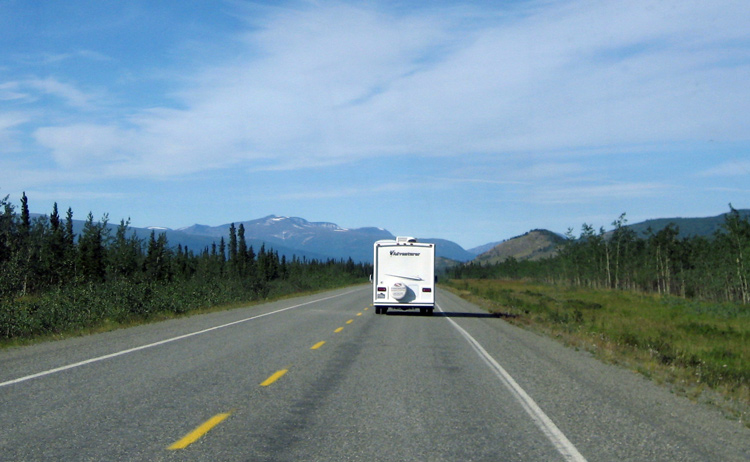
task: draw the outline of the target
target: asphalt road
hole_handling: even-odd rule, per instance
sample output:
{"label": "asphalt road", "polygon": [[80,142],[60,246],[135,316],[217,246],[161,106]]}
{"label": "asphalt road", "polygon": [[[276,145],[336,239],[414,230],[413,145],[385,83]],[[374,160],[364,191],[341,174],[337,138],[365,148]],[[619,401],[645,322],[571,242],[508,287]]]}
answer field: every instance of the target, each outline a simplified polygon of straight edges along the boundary
{"label": "asphalt road", "polygon": [[726,419],[716,410],[676,396],[633,373],[597,361],[585,353],[566,348],[553,341],[513,326],[444,291],[437,290],[438,310],[429,318],[412,311],[376,315],[369,302],[369,285],[257,306],[169,321],[114,332],[0,351],[0,460],[19,461],[51,460],[337,461],[750,461],[750,432],[740,424]]}

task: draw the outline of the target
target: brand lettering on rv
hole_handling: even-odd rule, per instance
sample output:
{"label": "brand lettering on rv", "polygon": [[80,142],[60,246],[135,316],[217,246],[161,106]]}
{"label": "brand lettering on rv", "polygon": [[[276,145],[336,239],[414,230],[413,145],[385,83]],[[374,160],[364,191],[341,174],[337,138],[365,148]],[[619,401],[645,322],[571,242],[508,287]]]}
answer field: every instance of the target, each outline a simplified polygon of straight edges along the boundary
{"label": "brand lettering on rv", "polygon": [[391,256],[419,256],[422,254],[419,252],[404,252],[393,250],[391,250],[390,253]]}

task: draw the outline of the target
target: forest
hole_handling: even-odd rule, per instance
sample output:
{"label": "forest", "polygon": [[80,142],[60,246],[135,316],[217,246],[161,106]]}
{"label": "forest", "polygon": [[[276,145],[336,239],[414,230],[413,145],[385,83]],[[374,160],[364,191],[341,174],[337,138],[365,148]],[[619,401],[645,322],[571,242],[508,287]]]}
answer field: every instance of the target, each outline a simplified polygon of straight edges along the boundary
{"label": "forest", "polygon": [[50,214],[31,219],[26,193],[21,196],[20,214],[7,196],[0,201],[0,341],[53,335],[112,324],[133,322],[167,314],[179,314],[220,305],[243,303],[312,290],[318,290],[366,281],[371,271],[369,265],[340,260],[319,260],[293,257],[289,260],[263,245],[257,250],[246,244],[243,225],[231,226],[227,242],[223,238],[209,248],[189,249],[180,245],[171,248],[165,235],[152,232],[149,239],[141,241],[129,227],[129,220],[122,220],[112,234],[107,214],[97,221],[89,212],[81,234],[73,233],[73,211],[69,208],[62,219],[55,203]]}
{"label": "forest", "polygon": [[640,236],[628,227],[625,214],[620,215],[612,224],[614,230],[606,231],[602,227],[597,232],[592,225],[583,223],[579,237],[575,237],[571,228],[566,234],[566,239],[554,257],[539,261],[518,261],[511,258],[497,264],[483,264],[473,263],[448,269],[448,277],[456,279],[515,279],[526,278],[538,281],[575,287],[621,289],[722,302],[750,303],[750,291],[748,285],[750,266],[746,260],[750,257],[750,221],[730,205],[730,209],[720,230],[710,237],[694,236],[678,238],[679,228],[673,223],[656,232],[650,229]]}

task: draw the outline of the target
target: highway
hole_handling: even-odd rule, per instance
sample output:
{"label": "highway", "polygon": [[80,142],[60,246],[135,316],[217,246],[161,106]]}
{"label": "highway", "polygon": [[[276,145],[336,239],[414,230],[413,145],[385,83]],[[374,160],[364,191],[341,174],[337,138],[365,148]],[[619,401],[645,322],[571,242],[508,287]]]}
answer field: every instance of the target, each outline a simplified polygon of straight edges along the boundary
{"label": "highway", "polygon": [[431,318],[412,311],[376,315],[370,304],[369,284],[228,311],[182,318],[110,332],[0,351],[0,461],[80,460],[85,461],[673,461],[750,461],[750,432],[739,423],[728,420],[715,409],[683,399],[631,372],[596,360],[590,354],[562,346],[555,341],[513,326],[448,292],[438,289],[436,313]]}

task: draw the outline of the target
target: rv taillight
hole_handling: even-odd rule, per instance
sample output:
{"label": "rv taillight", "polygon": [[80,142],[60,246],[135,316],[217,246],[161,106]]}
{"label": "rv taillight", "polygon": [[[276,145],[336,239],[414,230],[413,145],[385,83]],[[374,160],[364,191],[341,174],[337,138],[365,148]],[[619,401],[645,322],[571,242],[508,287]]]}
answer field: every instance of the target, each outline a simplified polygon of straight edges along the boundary
{"label": "rv taillight", "polygon": [[426,292],[428,293],[432,291],[432,289],[428,287],[424,287],[423,289],[422,287],[422,292]]}
{"label": "rv taillight", "polygon": [[381,292],[385,292],[387,290],[386,287],[379,287],[378,286],[377,291]]}

